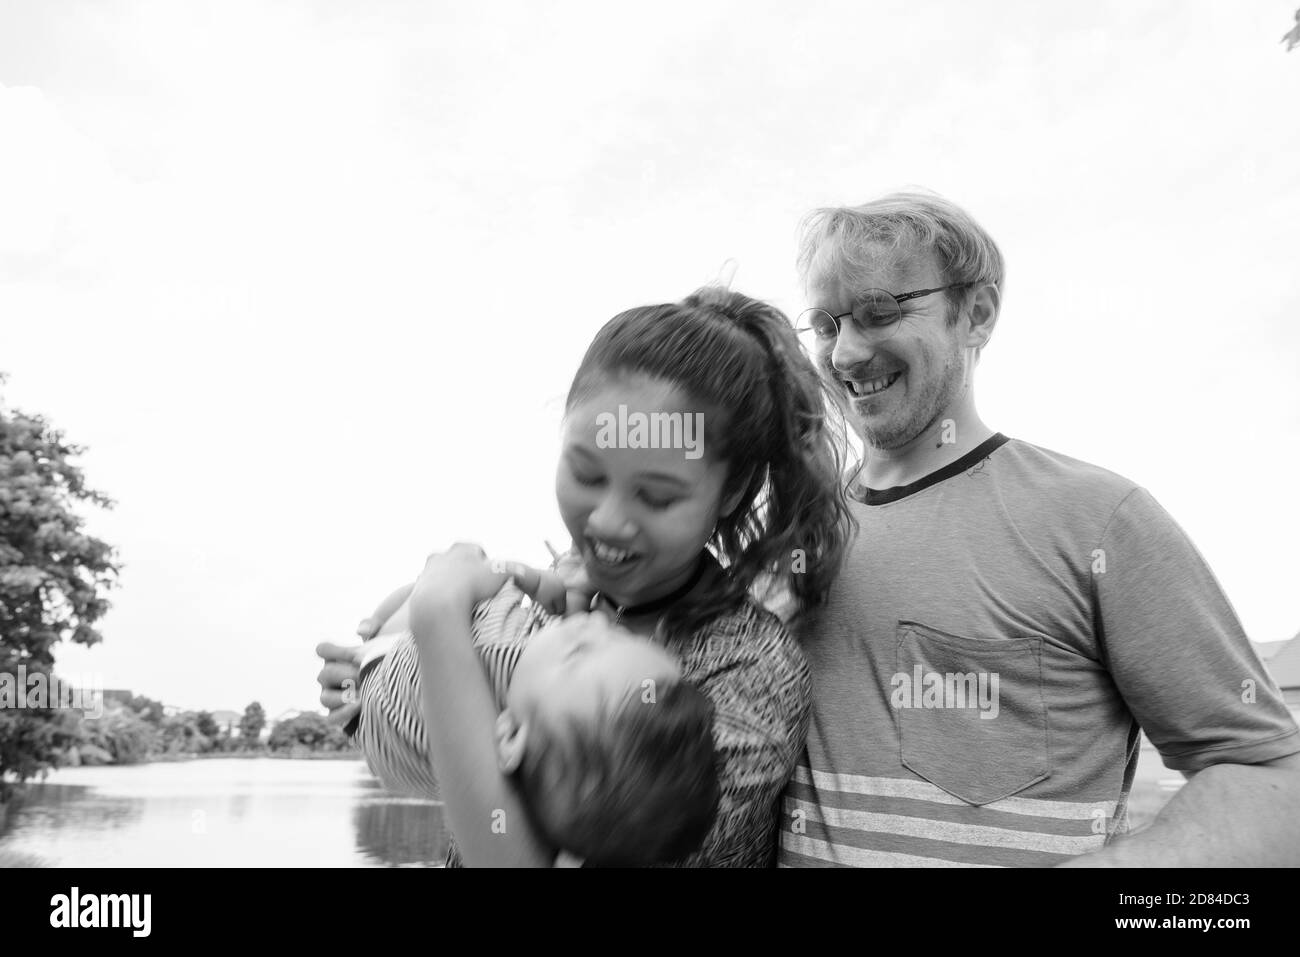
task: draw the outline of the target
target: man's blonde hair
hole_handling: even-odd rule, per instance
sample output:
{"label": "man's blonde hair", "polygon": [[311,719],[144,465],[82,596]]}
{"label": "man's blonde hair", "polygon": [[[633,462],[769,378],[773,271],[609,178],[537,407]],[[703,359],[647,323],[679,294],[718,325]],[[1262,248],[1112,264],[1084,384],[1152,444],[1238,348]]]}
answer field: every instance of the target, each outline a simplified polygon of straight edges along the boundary
{"label": "man's blonde hair", "polygon": [[971,284],[947,291],[950,321],[954,322],[962,306],[973,296],[979,284],[991,283],[1003,292],[1006,270],[1001,252],[989,234],[962,208],[938,194],[916,191],[894,192],[859,206],[822,208],[811,211],[803,220],[797,261],[799,272],[806,285],[811,276],[835,279],[850,289],[860,286],[862,274],[879,262],[882,250],[886,256],[904,257],[919,250],[933,252],[940,271],[943,285]]}

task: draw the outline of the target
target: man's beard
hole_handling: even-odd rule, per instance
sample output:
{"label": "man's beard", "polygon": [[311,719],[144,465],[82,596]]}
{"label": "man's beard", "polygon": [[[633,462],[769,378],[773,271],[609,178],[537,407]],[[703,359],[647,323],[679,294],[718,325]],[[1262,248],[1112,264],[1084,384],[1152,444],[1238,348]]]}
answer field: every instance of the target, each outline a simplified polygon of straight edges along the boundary
{"label": "man's beard", "polygon": [[942,372],[929,380],[924,391],[917,398],[904,406],[901,416],[872,421],[856,416],[861,434],[869,448],[881,450],[893,450],[903,447],[916,440],[950,407],[963,388],[964,372],[961,349],[957,347],[948,356]]}

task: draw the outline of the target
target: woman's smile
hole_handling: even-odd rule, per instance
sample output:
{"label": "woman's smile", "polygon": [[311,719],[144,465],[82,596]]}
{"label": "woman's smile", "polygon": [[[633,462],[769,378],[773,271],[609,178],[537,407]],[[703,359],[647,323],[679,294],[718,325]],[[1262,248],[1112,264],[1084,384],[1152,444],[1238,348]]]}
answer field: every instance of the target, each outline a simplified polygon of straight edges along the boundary
{"label": "woman's smile", "polygon": [[589,536],[583,539],[582,548],[583,558],[590,578],[600,591],[607,592],[613,589],[623,590],[645,563],[641,554],[612,546],[598,539]]}
{"label": "woman's smile", "polygon": [[728,465],[708,455],[691,459],[683,449],[670,447],[624,448],[603,443],[597,424],[608,409],[623,408],[645,415],[692,414],[697,405],[668,381],[646,376],[630,376],[617,379],[591,392],[567,411],[564,427],[563,450],[557,470],[557,501],[567,529],[578,546],[591,583],[614,605],[639,605],[668,594],[690,577],[716,526]]}

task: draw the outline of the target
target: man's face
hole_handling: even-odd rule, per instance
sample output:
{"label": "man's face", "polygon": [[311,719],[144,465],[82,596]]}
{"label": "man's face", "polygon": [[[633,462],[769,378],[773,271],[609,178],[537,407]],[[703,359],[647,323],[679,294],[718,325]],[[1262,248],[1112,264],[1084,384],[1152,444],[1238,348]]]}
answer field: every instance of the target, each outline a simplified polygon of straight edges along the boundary
{"label": "man's face", "polygon": [[[814,360],[834,391],[848,404],[850,420],[871,448],[896,449],[909,444],[945,415],[963,393],[966,381],[963,336],[967,323],[948,324],[948,303],[943,292],[900,303],[902,318],[887,335],[859,331],[849,318],[840,319],[840,332],[831,349],[814,347]],[[895,254],[879,249],[851,288],[834,277],[812,274],[808,286],[811,304],[838,316],[851,310],[860,292],[873,287],[896,295],[945,285],[931,253]]]}

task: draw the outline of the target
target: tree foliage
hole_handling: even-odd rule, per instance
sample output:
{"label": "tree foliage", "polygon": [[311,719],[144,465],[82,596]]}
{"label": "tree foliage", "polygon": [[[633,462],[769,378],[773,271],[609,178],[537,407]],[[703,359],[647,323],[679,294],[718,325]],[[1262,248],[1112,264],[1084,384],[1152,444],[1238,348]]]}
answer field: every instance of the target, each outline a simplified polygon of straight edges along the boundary
{"label": "tree foliage", "polygon": [[350,740],[344,732],[320,714],[305,712],[292,718],[277,722],[270,735],[268,744],[272,751],[289,750],[342,751],[350,747]]}
{"label": "tree foliage", "polygon": [[128,708],[136,713],[144,720],[156,727],[160,727],[164,717],[164,705],[160,702],[142,695],[136,695],[131,698],[128,704]]}
{"label": "tree foliage", "polygon": [[240,736],[246,747],[255,749],[259,744],[260,735],[266,724],[265,711],[259,702],[252,702],[246,708],[240,723]]}
{"label": "tree foliage", "polygon": [[[114,548],[86,532],[78,507],[112,508],[112,500],[87,485],[81,469],[72,461],[83,452],[42,417],[8,409],[0,397],[0,672],[15,674],[22,665],[28,674],[53,672],[55,644],[64,639],[91,646],[102,640],[96,625],[110,606],[104,595],[115,585],[120,568]],[[0,709],[0,801],[5,798],[11,777],[19,782],[53,767],[71,742],[67,725],[55,711],[28,709]]]}
{"label": "tree foliage", "polygon": [[145,761],[158,750],[160,737],[159,727],[128,706],[107,709],[101,718],[87,718],[80,721],[78,749],[78,760],[85,764],[87,754],[103,755],[103,763],[132,764]]}

